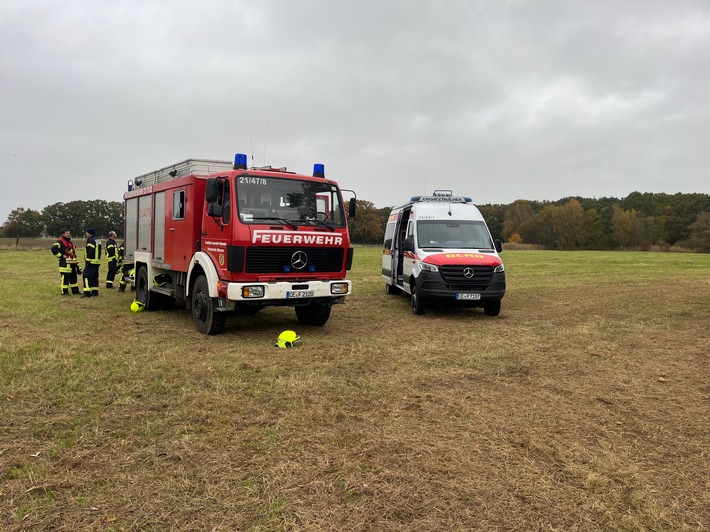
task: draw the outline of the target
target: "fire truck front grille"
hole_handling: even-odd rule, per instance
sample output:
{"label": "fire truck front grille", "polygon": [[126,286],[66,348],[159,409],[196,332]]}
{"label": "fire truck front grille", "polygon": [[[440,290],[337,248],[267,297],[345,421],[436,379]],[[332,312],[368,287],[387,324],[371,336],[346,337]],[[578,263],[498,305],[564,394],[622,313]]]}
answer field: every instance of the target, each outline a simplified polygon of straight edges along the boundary
{"label": "fire truck front grille", "polygon": [[490,284],[493,273],[493,267],[487,266],[439,266],[440,272],[443,279],[450,289],[459,290],[483,290]]}
{"label": "fire truck front grille", "polygon": [[[246,253],[246,273],[282,274],[287,272],[297,273],[339,272],[343,266],[344,250],[340,248],[278,247],[249,247]],[[293,255],[303,251],[306,255],[306,265],[300,269],[295,267],[300,265],[303,257]]]}

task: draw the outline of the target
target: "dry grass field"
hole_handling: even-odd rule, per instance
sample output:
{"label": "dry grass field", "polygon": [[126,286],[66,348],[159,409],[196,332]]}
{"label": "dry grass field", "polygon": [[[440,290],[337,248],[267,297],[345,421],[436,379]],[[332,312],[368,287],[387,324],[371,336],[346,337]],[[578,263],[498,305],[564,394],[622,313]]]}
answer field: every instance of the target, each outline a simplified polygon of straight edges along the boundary
{"label": "dry grass field", "polygon": [[[353,272],[354,293],[323,328],[300,327],[291,309],[268,309],[255,316],[229,320],[226,334],[210,338],[196,333],[188,311],[131,314],[131,294],[103,290],[99,298],[60,297],[56,264],[48,249],[0,252],[0,530],[321,530],[452,531],[475,530],[708,530],[710,522],[710,255],[685,254],[522,251],[504,251],[509,286],[500,317],[487,317],[479,310],[434,310],[415,318],[405,297],[384,295],[378,248],[357,248]],[[304,338],[301,346],[288,350],[273,347],[283,329],[294,329]]]}

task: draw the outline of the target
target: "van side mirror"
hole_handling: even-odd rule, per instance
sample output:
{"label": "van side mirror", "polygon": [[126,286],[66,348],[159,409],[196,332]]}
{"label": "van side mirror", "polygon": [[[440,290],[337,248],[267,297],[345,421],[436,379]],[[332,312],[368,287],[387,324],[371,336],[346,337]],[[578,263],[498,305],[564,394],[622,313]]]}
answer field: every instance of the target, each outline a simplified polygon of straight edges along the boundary
{"label": "van side mirror", "polygon": [[502,243],[500,239],[495,239],[494,242],[495,248],[498,253],[502,252],[503,250]]}
{"label": "van side mirror", "polygon": [[352,197],[349,201],[349,206],[348,215],[351,219],[355,217],[356,209],[356,199]]}
{"label": "van side mirror", "polygon": [[407,237],[404,241],[403,250],[405,251],[414,252],[414,246],[413,237],[411,236]]}
{"label": "van side mirror", "polygon": [[208,215],[212,217],[222,217],[223,213],[223,209],[221,204],[216,203],[209,203],[208,208]]}

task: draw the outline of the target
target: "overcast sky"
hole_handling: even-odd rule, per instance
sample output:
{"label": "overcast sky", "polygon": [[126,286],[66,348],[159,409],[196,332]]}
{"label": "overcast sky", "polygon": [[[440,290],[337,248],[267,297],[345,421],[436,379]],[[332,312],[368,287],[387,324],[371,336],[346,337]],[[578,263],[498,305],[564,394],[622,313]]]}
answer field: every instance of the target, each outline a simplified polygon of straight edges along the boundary
{"label": "overcast sky", "polygon": [[569,196],[624,197],[631,192],[710,192],[710,2],[706,0],[548,0],[362,0],[355,2],[324,0],[182,1],[11,0],[0,3],[0,130],[3,191],[0,195],[0,224],[17,206],[39,210],[52,203],[98,199],[120,202],[129,178],[190,158],[232,159],[235,152],[249,153],[255,165],[271,164],[309,175],[315,162],[325,164],[327,176],[379,207],[401,203],[412,195],[447,189],[473,197],[476,203],[509,203],[517,199],[554,200]]}

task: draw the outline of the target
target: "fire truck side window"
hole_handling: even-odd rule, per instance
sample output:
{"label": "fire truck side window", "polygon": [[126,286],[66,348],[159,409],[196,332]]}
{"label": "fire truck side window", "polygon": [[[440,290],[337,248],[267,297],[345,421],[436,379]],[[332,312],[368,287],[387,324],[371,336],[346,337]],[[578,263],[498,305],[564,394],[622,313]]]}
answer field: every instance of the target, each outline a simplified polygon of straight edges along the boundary
{"label": "fire truck side window", "polygon": [[180,220],[184,219],[185,215],[185,190],[173,192],[173,207],[172,216],[173,220]]}
{"label": "fire truck side window", "polygon": [[222,218],[224,223],[229,223],[231,216],[231,198],[230,183],[228,179],[223,179],[223,190],[221,199],[223,207],[223,213]]}

